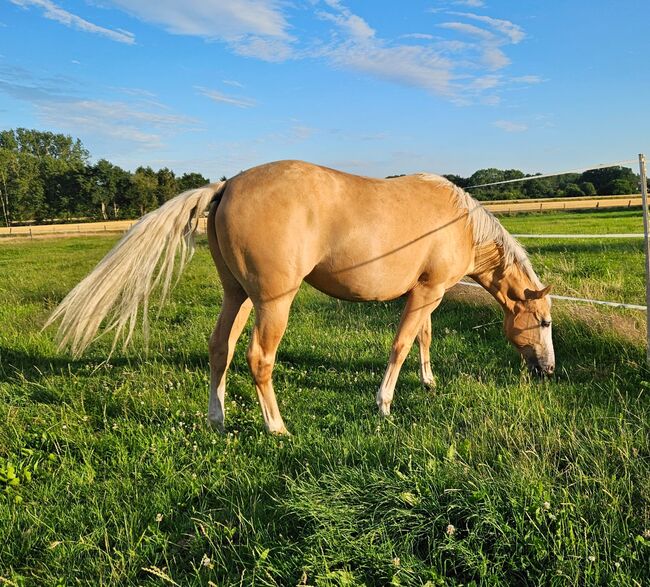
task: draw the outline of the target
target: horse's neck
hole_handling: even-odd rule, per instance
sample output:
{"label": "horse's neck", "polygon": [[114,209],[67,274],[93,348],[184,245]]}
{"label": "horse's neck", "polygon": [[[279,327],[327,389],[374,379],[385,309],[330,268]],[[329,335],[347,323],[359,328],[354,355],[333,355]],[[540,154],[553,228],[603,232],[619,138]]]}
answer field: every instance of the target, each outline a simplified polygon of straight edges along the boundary
{"label": "horse's neck", "polygon": [[526,288],[535,288],[530,279],[517,263],[507,263],[501,247],[494,242],[478,246],[475,248],[474,268],[470,276],[489,292],[503,308],[510,308],[514,299],[521,299]]}

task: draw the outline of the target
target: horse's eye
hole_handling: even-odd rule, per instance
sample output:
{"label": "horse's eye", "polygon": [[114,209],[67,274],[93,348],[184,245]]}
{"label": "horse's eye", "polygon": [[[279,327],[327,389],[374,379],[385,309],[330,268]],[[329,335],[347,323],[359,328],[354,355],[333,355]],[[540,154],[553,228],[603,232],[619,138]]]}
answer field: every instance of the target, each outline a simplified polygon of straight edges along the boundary
{"label": "horse's eye", "polygon": [[551,323],[551,321],[549,320],[542,319],[540,323],[540,326],[544,328],[549,327],[550,327]]}

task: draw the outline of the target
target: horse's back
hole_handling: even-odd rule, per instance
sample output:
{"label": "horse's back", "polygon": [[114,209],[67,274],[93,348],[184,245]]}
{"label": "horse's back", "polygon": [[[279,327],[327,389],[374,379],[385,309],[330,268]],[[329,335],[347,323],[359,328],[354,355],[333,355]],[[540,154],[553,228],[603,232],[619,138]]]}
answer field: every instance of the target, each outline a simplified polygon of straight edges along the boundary
{"label": "horse's back", "polygon": [[299,161],[281,161],[250,169],[229,180],[216,213],[216,229],[221,252],[233,273],[243,281],[264,281],[263,288],[275,292],[297,286],[304,279],[329,294],[346,299],[389,299],[404,294],[423,278],[445,280],[449,275],[464,272],[471,247],[471,236],[468,241],[467,212],[456,205],[452,185],[441,177],[412,176],[383,180],[357,176]]}

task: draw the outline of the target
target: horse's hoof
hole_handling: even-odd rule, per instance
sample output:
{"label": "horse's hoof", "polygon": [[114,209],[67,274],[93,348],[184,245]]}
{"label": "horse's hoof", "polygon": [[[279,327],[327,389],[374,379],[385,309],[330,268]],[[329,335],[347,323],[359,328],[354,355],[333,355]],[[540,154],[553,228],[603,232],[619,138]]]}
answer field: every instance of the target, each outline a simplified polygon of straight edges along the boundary
{"label": "horse's hoof", "polygon": [[386,402],[383,402],[378,404],[379,410],[380,415],[386,418],[390,416],[390,403]]}
{"label": "horse's hoof", "polygon": [[274,436],[285,437],[290,437],[291,433],[285,428],[287,427],[282,427],[281,429],[275,430],[269,430],[269,433]]}
{"label": "horse's hoof", "polygon": [[424,381],[422,381],[424,388],[430,391],[434,391],[436,389],[437,385],[436,379],[432,377],[432,379]]}
{"label": "horse's hoof", "polygon": [[215,431],[221,434],[225,434],[225,432],[226,432],[224,423],[222,421],[214,420],[208,418],[207,422],[209,427],[214,431]]}

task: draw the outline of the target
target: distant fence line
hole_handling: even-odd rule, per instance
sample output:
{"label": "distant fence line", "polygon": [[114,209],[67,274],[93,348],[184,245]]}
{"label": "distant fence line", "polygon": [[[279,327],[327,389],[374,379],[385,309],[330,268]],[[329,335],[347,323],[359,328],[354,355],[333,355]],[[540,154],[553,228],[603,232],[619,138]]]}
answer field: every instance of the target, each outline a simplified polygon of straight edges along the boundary
{"label": "distant fence line", "polygon": [[[641,195],[586,197],[524,199],[512,200],[482,201],[483,206],[492,212],[498,214],[537,211],[590,210],[639,207],[643,204]],[[0,227],[0,238],[5,237],[25,237],[30,238],[57,235],[71,235],[78,234],[93,235],[126,232],[137,220],[119,220],[98,222],[4,227]],[[206,232],[206,219],[201,219],[199,226],[199,232]]]}

